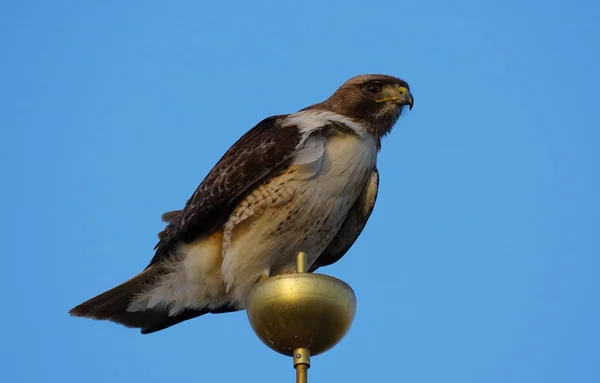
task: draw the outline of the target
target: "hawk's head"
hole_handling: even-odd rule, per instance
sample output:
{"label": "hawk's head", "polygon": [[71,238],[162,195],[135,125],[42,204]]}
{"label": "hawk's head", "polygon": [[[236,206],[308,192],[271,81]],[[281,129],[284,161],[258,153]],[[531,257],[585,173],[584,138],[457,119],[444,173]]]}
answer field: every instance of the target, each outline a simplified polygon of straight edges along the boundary
{"label": "hawk's head", "polygon": [[388,133],[401,115],[403,108],[407,105],[411,110],[414,102],[408,83],[403,80],[392,76],[376,74],[354,76],[346,82],[328,99],[314,107],[325,108],[334,112],[348,117],[365,125],[369,131],[379,139]]}

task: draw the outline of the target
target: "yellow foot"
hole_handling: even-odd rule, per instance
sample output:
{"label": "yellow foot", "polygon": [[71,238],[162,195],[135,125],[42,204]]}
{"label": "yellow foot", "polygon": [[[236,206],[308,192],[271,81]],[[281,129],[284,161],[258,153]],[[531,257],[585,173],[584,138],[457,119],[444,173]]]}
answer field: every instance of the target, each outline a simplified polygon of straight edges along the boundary
{"label": "yellow foot", "polygon": [[260,282],[265,280],[269,278],[269,273],[268,271],[264,271],[258,279],[257,282]]}

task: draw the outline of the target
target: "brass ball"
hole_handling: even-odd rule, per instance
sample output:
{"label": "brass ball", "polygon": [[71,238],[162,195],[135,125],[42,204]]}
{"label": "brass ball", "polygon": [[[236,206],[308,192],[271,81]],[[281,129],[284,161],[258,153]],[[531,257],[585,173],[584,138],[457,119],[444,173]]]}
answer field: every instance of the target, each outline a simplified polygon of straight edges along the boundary
{"label": "brass ball", "polygon": [[257,283],[249,295],[246,310],[252,328],[260,340],[273,350],[290,357],[295,348],[308,348],[313,356],[326,351],[333,347],[346,335],[353,321],[356,309],[356,297],[351,287],[341,280],[321,274],[307,273],[298,273],[275,276]]}

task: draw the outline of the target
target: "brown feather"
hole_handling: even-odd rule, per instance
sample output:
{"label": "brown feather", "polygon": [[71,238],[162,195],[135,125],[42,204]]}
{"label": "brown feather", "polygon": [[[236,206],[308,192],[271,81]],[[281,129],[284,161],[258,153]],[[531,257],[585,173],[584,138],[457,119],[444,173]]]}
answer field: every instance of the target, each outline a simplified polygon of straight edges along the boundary
{"label": "brown feather", "polygon": [[[173,210],[175,211],[171,211],[163,213],[161,217],[161,220],[166,223],[171,224],[175,218],[181,214],[183,210]],[[159,240],[161,240],[167,235],[169,231],[169,227],[168,226],[160,232],[159,231],[158,236]]]}
{"label": "brown feather", "polygon": [[181,214],[183,210],[176,210],[172,211],[166,212],[162,214],[161,219],[163,222],[170,223],[180,214]]}
{"label": "brown feather", "polygon": [[161,271],[158,267],[153,267],[145,270],[141,273],[127,281],[80,304],[69,311],[70,316],[84,317],[101,320],[109,320],[130,327],[144,328],[156,322],[164,314],[158,311],[144,312],[128,312],[127,308],[133,298],[156,278],[160,275]]}

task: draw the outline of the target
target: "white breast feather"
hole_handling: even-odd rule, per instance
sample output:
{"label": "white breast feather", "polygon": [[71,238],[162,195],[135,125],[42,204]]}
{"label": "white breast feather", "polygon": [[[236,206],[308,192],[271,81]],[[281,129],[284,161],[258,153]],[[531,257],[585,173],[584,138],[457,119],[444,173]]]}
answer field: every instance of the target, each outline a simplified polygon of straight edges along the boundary
{"label": "white breast feather", "polygon": [[298,176],[305,179],[311,178],[318,173],[321,168],[323,157],[325,150],[325,143],[323,138],[319,136],[315,137],[309,137],[305,142],[303,147],[299,150],[292,164],[298,167]]}
{"label": "white breast feather", "polygon": [[329,111],[307,110],[289,115],[286,119],[283,124],[284,127],[291,126],[296,126],[301,133],[309,133],[333,122],[341,124],[351,129],[360,136],[363,137],[368,134],[364,126],[361,125],[344,116]]}

